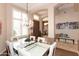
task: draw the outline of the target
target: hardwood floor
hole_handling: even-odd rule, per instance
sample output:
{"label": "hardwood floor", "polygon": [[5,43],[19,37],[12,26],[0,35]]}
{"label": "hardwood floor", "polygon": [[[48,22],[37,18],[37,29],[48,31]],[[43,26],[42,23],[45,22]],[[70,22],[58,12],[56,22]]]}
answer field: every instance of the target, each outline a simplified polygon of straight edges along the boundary
{"label": "hardwood floor", "polygon": [[57,48],[56,50],[56,54],[54,55],[59,56],[78,56],[78,54],[74,52],[68,51],[63,49]]}
{"label": "hardwood floor", "polygon": [[78,53],[78,44],[74,44],[62,42],[60,41],[61,42],[57,42],[57,48],[63,49],[64,50],[73,52]]}

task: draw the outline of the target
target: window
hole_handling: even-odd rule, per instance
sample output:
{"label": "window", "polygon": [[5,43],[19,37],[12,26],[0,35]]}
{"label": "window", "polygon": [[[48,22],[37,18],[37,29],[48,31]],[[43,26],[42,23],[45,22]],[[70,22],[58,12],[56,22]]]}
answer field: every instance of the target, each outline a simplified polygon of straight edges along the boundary
{"label": "window", "polygon": [[20,11],[13,9],[13,29],[12,33],[13,31],[13,36],[28,35],[28,18],[27,14],[21,11]]}

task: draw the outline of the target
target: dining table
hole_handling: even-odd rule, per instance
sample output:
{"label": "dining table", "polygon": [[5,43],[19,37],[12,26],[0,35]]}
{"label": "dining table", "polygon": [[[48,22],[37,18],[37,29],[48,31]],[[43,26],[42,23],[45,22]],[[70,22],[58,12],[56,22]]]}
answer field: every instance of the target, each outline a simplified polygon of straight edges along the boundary
{"label": "dining table", "polygon": [[[26,39],[21,39],[18,41],[13,43],[13,48],[18,52],[19,52],[18,48],[20,48],[22,52],[22,50],[25,51],[20,53],[24,53],[28,52],[30,55],[31,56],[42,56],[47,52],[50,47],[50,45],[45,43],[32,41],[28,42],[21,41]],[[25,55],[27,54],[23,55],[21,56],[27,56]],[[23,45],[23,43],[24,43],[24,44]]]}

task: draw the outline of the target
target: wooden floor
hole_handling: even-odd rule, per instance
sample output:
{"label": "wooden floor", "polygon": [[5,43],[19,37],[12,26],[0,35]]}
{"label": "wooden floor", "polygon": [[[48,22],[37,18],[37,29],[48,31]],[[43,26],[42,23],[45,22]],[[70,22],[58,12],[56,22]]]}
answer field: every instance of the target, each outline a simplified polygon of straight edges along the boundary
{"label": "wooden floor", "polygon": [[56,54],[54,55],[59,56],[78,56],[78,54],[74,52],[68,51],[63,49],[57,48],[56,50]]}
{"label": "wooden floor", "polygon": [[63,49],[64,50],[73,52],[78,53],[78,45],[76,44],[67,43],[63,42],[57,42],[57,48]]}
{"label": "wooden floor", "polygon": [[[76,53],[64,50],[65,49],[56,48],[56,52],[55,55],[58,56],[78,56],[78,54]],[[0,56],[7,56],[7,53],[5,52],[1,55]]]}

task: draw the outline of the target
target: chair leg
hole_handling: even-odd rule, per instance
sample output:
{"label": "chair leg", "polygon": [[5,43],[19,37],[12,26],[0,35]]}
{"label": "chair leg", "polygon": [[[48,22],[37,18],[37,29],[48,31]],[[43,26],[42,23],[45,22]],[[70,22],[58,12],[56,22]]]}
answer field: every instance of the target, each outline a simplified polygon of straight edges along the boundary
{"label": "chair leg", "polygon": [[53,54],[53,56],[55,56],[56,50],[56,49],[55,47]]}
{"label": "chair leg", "polygon": [[7,46],[6,48],[7,56],[9,56],[10,50],[9,52],[9,47]]}
{"label": "chair leg", "polygon": [[8,57],[8,48],[6,46],[6,52]]}

